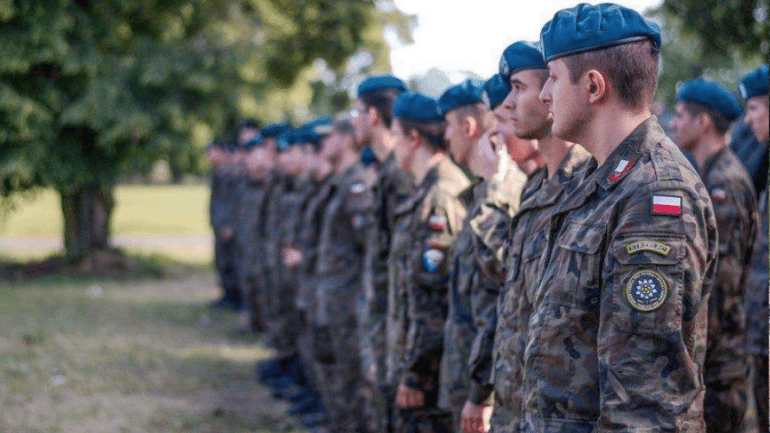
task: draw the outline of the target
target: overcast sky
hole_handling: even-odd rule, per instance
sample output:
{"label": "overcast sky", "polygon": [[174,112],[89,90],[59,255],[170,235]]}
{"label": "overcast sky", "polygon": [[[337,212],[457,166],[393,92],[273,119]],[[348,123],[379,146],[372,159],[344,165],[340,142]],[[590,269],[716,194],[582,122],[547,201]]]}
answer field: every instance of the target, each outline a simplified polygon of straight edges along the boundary
{"label": "overcast sky", "polygon": [[[497,72],[498,63],[503,50],[512,43],[519,40],[537,40],[542,27],[558,10],[576,5],[576,0],[464,0],[456,2],[445,0],[394,0],[400,10],[418,16],[418,25],[413,33],[415,44],[403,46],[398,43],[393,35],[386,35],[392,47],[391,59],[394,74],[406,80],[413,75],[425,73],[428,69],[435,67],[449,73],[455,82],[463,78],[454,79],[452,72],[471,71],[484,78],[488,77]],[[619,4],[641,11],[658,6],[663,0],[614,0]],[[586,3],[597,4],[603,1],[585,1]]]}

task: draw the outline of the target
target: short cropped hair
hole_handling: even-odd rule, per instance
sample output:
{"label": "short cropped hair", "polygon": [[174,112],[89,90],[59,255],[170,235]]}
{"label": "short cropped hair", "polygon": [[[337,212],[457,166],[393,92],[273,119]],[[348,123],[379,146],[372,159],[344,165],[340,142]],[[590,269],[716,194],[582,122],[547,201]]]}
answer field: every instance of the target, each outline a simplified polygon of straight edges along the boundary
{"label": "short cropped hair", "polygon": [[444,139],[444,135],[446,127],[446,122],[427,122],[417,121],[409,119],[399,118],[400,124],[404,133],[408,134],[413,130],[415,131],[425,138],[434,149],[443,151],[447,149],[447,145]]}
{"label": "short cropped hair", "polygon": [[695,103],[688,101],[682,101],[684,108],[689,112],[692,117],[695,117],[705,113],[707,115],[712,119],[712,123],[717,133],[725,135],[730,126],[731,122],[724,117],[721,113],[705,105]]}
{"label": "short cropped hair", "polygon": [[475,119],[478,125],[482,128],[484,133],[487,129],[487,124],[485,120],[489,111],[484,104],[478,103],[480,104],[473,104],[461,106],[454,110],[451,110],[458,116],[458,120],[462,122],[463,118],[471,117]]}
{"label": "short cropped hair", "polygon": [[564,57],[564,61],[569,71],[572,83],[575,84],[584,73],[591,69],[596,69],[607,75],[612,86],[617,92],[622,104],[630,109],[642,109],[651,106],[658,82],[659,52],[655,49],[650,41],[642,41],[619,45],[607,48]]}
{"label": "short cropped hair", "polygon": [[378,115],[383,121],[384,125],[388,128],[391,126],[393,118],[393,107],[396,100],[402,91],[398,89],[380,89],[360,96],[360,98],[366,108],[374,107]]}

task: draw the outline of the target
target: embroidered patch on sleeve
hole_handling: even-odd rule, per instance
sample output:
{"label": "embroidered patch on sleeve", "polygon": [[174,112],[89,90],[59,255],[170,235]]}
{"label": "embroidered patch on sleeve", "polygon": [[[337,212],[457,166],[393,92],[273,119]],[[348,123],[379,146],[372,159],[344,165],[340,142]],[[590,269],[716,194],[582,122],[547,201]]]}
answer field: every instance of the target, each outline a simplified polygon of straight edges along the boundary
{"label": "embroidered patch on sleeve", "polygon": [[656,215],[670,215],[677,216],[682,214],[682,201],[681,197],[675,196],[657,195],[653,195],[652,200],[652,213]]}
{"label": "embroidered patch on sleeve", "polygon": [[628,281],[626,288],[626,297],[631,307],[638,311],[645,312],[650,312],[659,308],[665,301],[668,295],[668,288],[663,276],[657,272],[650,270],[640,270],[633,274]]}
{"label": "embroidered patch on sleeve", "polygon": [[428,220],[428,224],[431,229],[438,231],[443,231],[447,229],[447,218],[443,216],[439,215],[431,215]]}
{"label": "embroidered patch on sleeve", "polygon": [[727,198],[727,192],[723,189],[719,188],[715,188],[710,191],[710,195],[712,199],[712,201],[722,203],[726,202]]}
{"label": "embroidered patch on sleeve", "polygon": [[664,256],[668,256],[671,250],[671,247],[661,242],[650,240],[643,240],[639,241],[633,242],[626,246],[626,250],[629,255],[633,255],[645,251],[652,252]]}
{"label": "embroidered patch on sleeve", "polygon": [[430,273],[437,273],[441,267],[443,260],[444,262],[445,255],[443,251],[436,249],[427,249],[423,254],[423,265],[424,269]]}
{"label": "embroidered patch on sleeve", "polygon": [[365,192],[366,188],[366,186],[362,183],[355,183],[350,186],[350,192],[354,194],[361,194]]}

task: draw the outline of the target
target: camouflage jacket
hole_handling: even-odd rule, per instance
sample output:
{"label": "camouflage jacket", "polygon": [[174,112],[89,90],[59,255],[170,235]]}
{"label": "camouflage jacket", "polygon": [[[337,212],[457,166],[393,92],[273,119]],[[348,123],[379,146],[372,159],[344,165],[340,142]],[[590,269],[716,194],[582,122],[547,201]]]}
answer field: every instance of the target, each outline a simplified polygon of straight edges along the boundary
{"label": "camouflage jacket", "polygon": [[546,244],[544,228],[548,221],[555,204],[564,199],[564,184],[590,159],[590,155],[580,146],[573,146],[564,158],[554,176],[548,177],[547,169],[543,168],[533,173],[523,193],[524,199],[510,225],[505,255],[505,282],[496,306],[498,315],[494,344],[494,382],[495,400],[493,416],[491,423],[494,433],[519,432],[518,424],[522,417],[522,405],[521,385],[523,381],[522,370],[528,323],[531,313],[531,301],[538,277],[538,265]]}
{"label": "camouflage jacket", "polygon": [[[490,395],[492,390],[489,384],[489,377],[492,341],[494,333],[495,308],[499,287],[497,283],[484,275],[479,268],[474,249],[473,239],[475,235],[470,227],[470,220],[480,212],[480,208],[487,195],[487,182],[480,181],[460,194],[460,200],[468,209],[468,214],[454,244],[449,262],[450,270],[448,288],[448,313],[444,331],[444,345],[440,369],[439,392],[439,406],[449,411],[459,413],[465,402],[469,400],[476,404],[483,404]],[[478,333],[486,337],[474,344]],[[471,364],[471,353],[474,352],[474,362]],[[478,352],[484,352],[485,356],[480,356]]]}
{"label": "camouflage jacket", "polygon": [[754,356],[768,357],[768,297],[770,289],[769,285],[768,260],[768,238],[770,227],[768,223],[768,189],[766,185],[764,191],[760,193],[759,208],[759,228],[752,254],[748,287],[745,300],[747,317],[746,342],[748,353]]}
{"label": "camouflage jacket", "polygon": [[319,238],[315,272],[316,314],[313,323],[319,326],[327,326],[331,324],[356,324],[355,310],[357,299],[361,292],[360,282],[366,233],[372,222],[372,180],[367,169],[360,163],[356,163],[335,179],[333,191],[324,209]]}
{"label": "camouflage jacket", "polygon": [[218,230],[225,227],[232,227],[235,221],[237,200],[237,176],[232,170],[226,167],[219,167],[212,171],[212,180],[210,206],[210,221],[215,230]]}
{"label": "camouflage jacket", "polygon": [[327,204],[334,188],[335,178],[330,175],[318,183],[313,194],[304,209],[300,231],[297,240],[297,249],[302,253],[302,261],[297,271],[299,275],[299,284],[296,296],[296,304],[298,309],[305,312],[315,311],[315,281],[314,274],[323,215]]}
{"label": "camouflage jacket", "polygon": [[470,221],[470,226],[475,234],[474,247],[479,265],[485,274],[502,285],[504,280],[504,257],[505,247],[511,220],[517,212],[524,192],[531,189],[531,177],[529,178],[512,162],[506,166],[502,166],[498,174],[489,181],[489,192],[477,215]]}
{"label": "camouflage jacket", "polygon": [[471,185],[465,173],[446,156],[432,168],[422,183],[426,191],[423,199],[414,203],[415,230],[411,234],[412,240],[407,257],[397,258],[399,265],[404,267],[403,273],[407,307],[406,314],[408,323],[404,363],[406,370],[400,381],[416,389],[427,389],[437,385],[439,365],[443,347],[443,334],[447,313],[447,287],[449,272],[448,258],[451,254],[451,249],[461,229],[467,210],[458,198],[461,192]]}
{"label": "camouflage jacket", "polygon": [[729,148],[725,148],[707,159],[700,173],[702,179],[710,195],[717,223],[719,243],[718,248],[718,259],[715,279],[710,289],[708,339],[704,376],[706,383],[719,383],[727,385],[737,380],[746,382],[748,373],[744,339],[746,322],[744,300],[752,248],[756,233],[756,197],[751,179],[743,165]]}
{"label": "camouflage jacket", "polygon": [[240,257],[242,261],[244,270],[248,276],[254,277],[258,276],[259,267],[257,263],[264,259],[263,250],[260,244],[260,231],[265,222],[263,218],[263,211],[268,193],[268,184],[262,179],[244,178],[238,208],[238,228],[236,232],[238,241]]}
{"label": "camouflage jacket", "polygon": [[373,367],[378,381],[384,380],[384,369],[380,359],[384,355],[388,284],[388,258],[396,208],[409,197],[413,189],[413,182],[410,175],[399,168],[395,158],[393,153],[377,167],[377,174],[374,182],[373,223],[368,231],[362,272],[363,300],[358,310],[359,322],[361,329],[361,348],[363,363],[367,366],[366,371],[370,371]]}
{"label": "camouflage jacket", "polygon": [[708,194],[693,167],[665,135],[654,116],[638,126],[598,168],[594,159],[565,185],[566,198],[558,204],[545,228],[546,241],[538,284],[533,292],[532,309],[524,355],[523,378],[523,431],[600,432],[660,431],[705,432],[702,403],[705,391],[702,376],[706,345],[708,290],[714,276],[717,247],[716,222]]}

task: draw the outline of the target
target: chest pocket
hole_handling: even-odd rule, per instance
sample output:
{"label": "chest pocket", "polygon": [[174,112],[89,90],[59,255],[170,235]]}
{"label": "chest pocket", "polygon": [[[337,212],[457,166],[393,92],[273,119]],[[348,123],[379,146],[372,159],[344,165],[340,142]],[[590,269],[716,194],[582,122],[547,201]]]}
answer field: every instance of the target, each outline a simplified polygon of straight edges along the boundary
{"label": "chest pocket", "polygon": [[562,231],[556,241],[555,257],[551,257],[551,263],[556,266],[549,266],[553,273],[549,286],[551,302],[587,311],[597,310],[599,304],[602,256],[600,249],[606,232],[606,225],[574,220],[567,220],[564,225]]}

